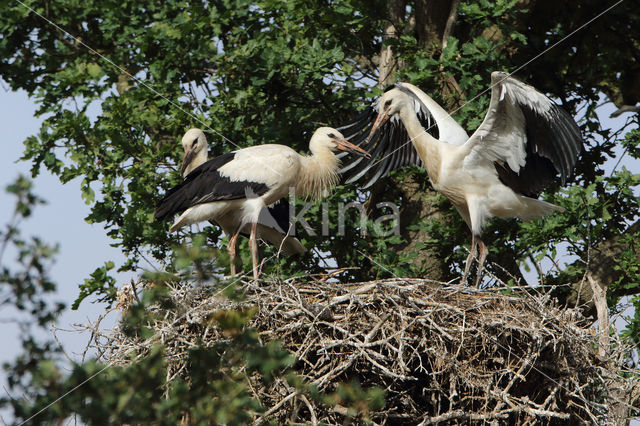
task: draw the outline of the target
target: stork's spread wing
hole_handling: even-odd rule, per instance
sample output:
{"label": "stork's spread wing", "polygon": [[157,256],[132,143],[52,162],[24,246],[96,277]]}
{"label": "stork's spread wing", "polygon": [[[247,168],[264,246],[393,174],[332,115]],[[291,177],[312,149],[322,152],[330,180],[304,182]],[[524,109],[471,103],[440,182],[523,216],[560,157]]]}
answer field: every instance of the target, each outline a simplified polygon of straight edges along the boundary
{"label": "stork's spread wing", "polygon": [[167,192],[165,196],[159,203],[154,214],[157,220],[162,220],[195,205],[209,202],[247,198],[262,195],[268,191],[268,186],[263,183],[244,181],[233,181],[219,172],[220,168],[234,159],[236,152],[231,152],[217,157],[206,162],[195,169],[179,184]]}
{"label": "stork's spread wing", "polygon": [[[371,139],[367,140],[373,124],[378,114],[380,102],[376,101],[350,122],[338,128],[346,139],[366,150],[371,154],[371,159],[359,158],[346,165],[339,171],[346,176],[345,184],[354,182],[365,176],[366,182],[361,188],[365,189],[390,172],[404,166],[415,165],[422,166],[422,162],[412,144],[408,134],[398,115],[395,115],[382,126]],[[437,138],[439,137],[440,129],[428,107],[413,90],[414,86],[405,85],[400,83],[387,89],[397,88],[406,92],[413,100],[416,113],[424,129]]]}
{"label": "stork's spread wing", "polygon": [[464,167],[472,167],[481,162],[488,160],[494,163],[501,181],[517,192],[535,197],[559,174],[563,185],[569,176],[582,149],[582,138],[578,126],[570,115],[547,97],[532,87],[501,72],[493,72],[492,77],[492,90],[490,106],[484,120],[465,145],[469,151],[464,161]]}

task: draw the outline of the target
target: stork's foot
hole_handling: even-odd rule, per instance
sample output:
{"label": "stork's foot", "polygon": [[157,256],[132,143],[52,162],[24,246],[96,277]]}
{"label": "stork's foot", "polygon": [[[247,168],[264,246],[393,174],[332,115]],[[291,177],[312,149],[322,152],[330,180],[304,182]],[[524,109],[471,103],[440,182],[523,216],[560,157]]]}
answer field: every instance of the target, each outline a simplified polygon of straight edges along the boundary
{"label": "stork's foot", "polygon": [[[461,285],[465,286],[469,284],[467,282],[468,276],[467,267],[465,264],[465,272],[462,277],[461,281]],[[470,262],[467,262],[467,266],[469,263]]]}

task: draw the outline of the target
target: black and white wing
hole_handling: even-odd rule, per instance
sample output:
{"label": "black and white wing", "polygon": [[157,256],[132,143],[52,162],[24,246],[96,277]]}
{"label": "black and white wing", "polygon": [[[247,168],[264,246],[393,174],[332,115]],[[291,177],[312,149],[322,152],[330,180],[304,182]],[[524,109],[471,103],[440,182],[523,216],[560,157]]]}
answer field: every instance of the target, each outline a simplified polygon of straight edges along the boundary
{"label": "black and white wing", "polygon": [[163,220],[196,205],[210,202],[239,199],[262,195],[268,191],[269,187],[263,183],[244,180],[232,180],[227,176],[221,174],[219,169],[234,159],[236,152],[231,152],[217,157],[202,164],[191,172],[181,183],[169,190],[157,206],[154,216],[156,220]]}
{"label": "black and white wing", "polygon": [[517,192],[534,198],[560,174],[562,185],[570,175],[582,149],[583,143],[578,125],[570,115],[547,97],[531,86],[525,84],[503,72],[493,72],[491,76],[492,84],[491,102],[484,120],[465,145],[468,151],[464,160],[464,168],[470,168],[488,160],[493,162],[502,182]]}
{"label": "black and white wing", "polygon": [[[389,173],[404,166],[416,165],[423,166],[420,158],[412,143],[408,134],[398,115],[389,119],[371,139],[367,140],[373,124],[379,112],[379,99],[350,122],[338,128],[346,139],[366,150],[371,154],[371,159],[359,158],[345,165],[340,171],[346,178],[345,183],[351,183],[365,177],[365,183],[361,186],[364,190]],[[416,87],[407,83],[398,83],[385,90],[398,89],[408,94],[413,101],[416,114],[423,128],[433,136],[451,143],[459,145],[463,144],[468,138],[466,133],[451,116],[426,94]]]}

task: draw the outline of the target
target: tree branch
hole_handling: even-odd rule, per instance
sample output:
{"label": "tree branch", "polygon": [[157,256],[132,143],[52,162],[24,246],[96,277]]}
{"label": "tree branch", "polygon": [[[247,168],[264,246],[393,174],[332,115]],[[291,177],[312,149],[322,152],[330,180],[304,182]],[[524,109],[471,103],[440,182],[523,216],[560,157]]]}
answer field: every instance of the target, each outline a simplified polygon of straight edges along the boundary
{"label": "tree branch", "polygon": [[449,15],[446,22],[444,32],[442,38],[442,46],[443,52],[446,47],[448,39],[453,31],[453,28],[457,19],[457,12],[459,0],[453,0],[451,4]]}
{"label": "tree branch", "polygon": [[[589,268],[587,279],[591,278],[596,283],[612,297],[618,297],[640,293],[640,287],[636,286],[628,288],[622,285],[611,288],[613,284],[621,280],[631,280],[633,277],[626,277],[625,272],[620,266],[619,260],[623,252],[630,247],[622,240],[625,235],[633,235],[640,232],[640,220],[627,228],[625,232],[619,236],[602,242],[591,249]],[[581,285],[582,279],[572,285],[568,293],[555,295],[560,303],[570,306],[585,306],[585,315],[594,316],[597,307],[594,303],[594,293],[591,286]],[[635,253],[637,263],[640,263],[640,250]]]}

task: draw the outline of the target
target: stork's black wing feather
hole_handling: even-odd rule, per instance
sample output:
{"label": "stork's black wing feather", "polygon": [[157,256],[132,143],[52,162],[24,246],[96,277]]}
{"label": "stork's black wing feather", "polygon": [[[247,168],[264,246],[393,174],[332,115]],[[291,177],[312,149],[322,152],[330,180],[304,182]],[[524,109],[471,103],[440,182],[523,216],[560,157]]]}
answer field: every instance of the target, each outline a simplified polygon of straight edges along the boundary
{"label": "stork's black wing feather", "polygon": [[185,180],[170,190],[158,204],[154,216],[156,220],[163,220],[196,205],[210,202],[248,198],[262,195],[270,189],[264,183],[244,181],[232,181],[227,177],[221,176],[218,169],[234,159],[236,153],[232,152],[217,157],[204,163],[189,173]]}
{"label": "stork's black wing feather", "polygon": [[516,173],[507,166],[495,164],[501,181],[515,191],[527,196],[537,198],[540,193],[555,180],[557,175],[560,174],[561,183],[564,185],[574,166],[577,158],[582,148],[581,136],[578,128],[571,116],[558,106],[554,104],[549,114],[557,118],[548,121],[534,111],[526,107],[521,107],[527,124],[526,164]]}
{"label": "stork's black wing feather", "polygon": [[290,206],[286,198],[283,198],[268,207],[268,211],[271,216],[275,221],[279,229],[274,226],[272,227],[285,235],[288,231],[290,226],[290,219],[291,215]]}
{"label": "stork's black wing feather", "polygon": [[533,153],[550,160],[559,173],[563,184],[570,175],[583,146],[580,130],[573,118],[563,109],[554,103],[546,115],[540,115],[525,104],[521,106],[527,125],[527,135],[528,145]]}
{"label": "stork's black wing feather", "polygon": [[508,97],[523,114],[526,138],[525,153],[525,165],[516,172],[504,163],[496,162],[496,169],[502,182],[517,192],[534,198],[560,175],[561,183],[565,184],[572,171],[583,146],[580,130],[573,118],[561,107],[531,87],[514,78],[502,73],[492,73],[492,82],[494,89],[492,96],[500,99],[497,103],[498,111],[506,107],[502,103],[507,101],[502,94],[506,92]]}
{"label": "stork's black wing feather", "polygon": [[[371,153],[371,159],[358,158],[345,165],[339,172],[345,177],[345,183],[352,183],[364,177],[367,181],[361,188],[366,189],[389,173],[402,167],[412,165],[423,166],[406,130],[398,116],[394,116],[381,127],[372,138],[368,139],[369,134],[378,114],[379,109],[378,102],[374,103],[346,124],[338,128],[347,139]],[[424,129],[438,139],[439,130],[430,112],[415,94],[402,85],[397,85],[396,88],[404,91],[414,100],[414,104],[418,118]]]}

